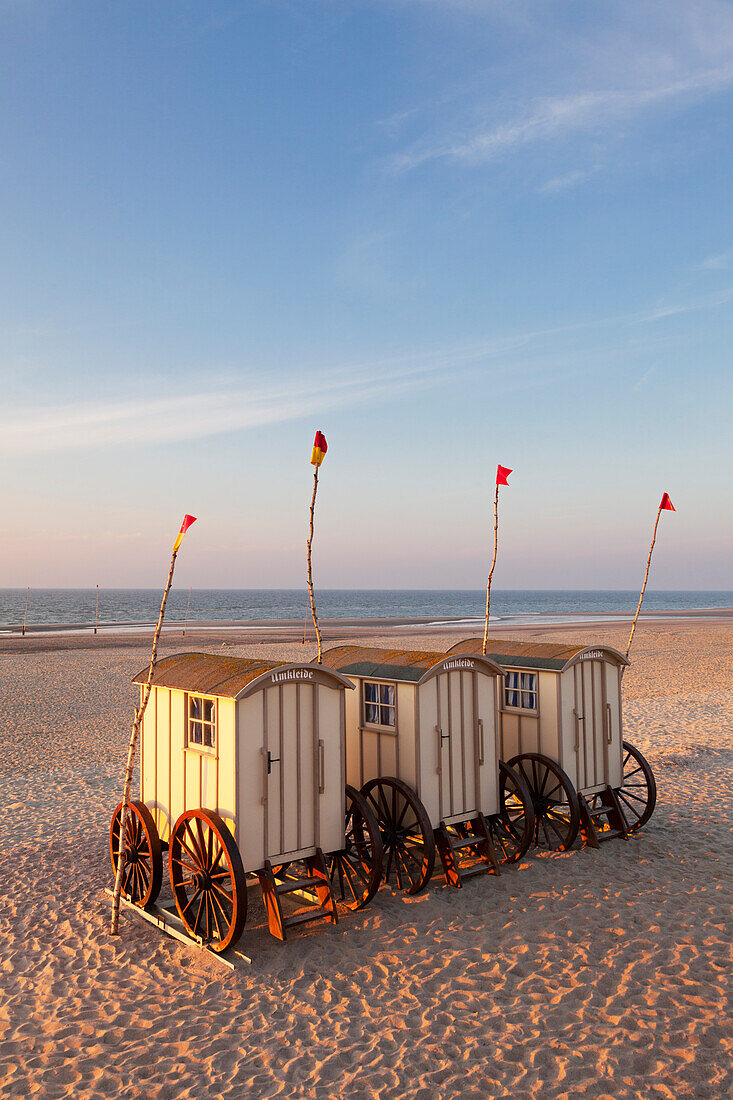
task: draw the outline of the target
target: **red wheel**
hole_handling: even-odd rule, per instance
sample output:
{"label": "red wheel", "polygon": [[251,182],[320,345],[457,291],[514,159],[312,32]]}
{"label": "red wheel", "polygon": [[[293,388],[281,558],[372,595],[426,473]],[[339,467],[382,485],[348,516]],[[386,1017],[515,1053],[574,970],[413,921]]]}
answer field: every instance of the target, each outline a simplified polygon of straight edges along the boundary
{"label": "red wheel", "polygon": [[383,845],[383,878],[388,882],[393,871],[399,888],[412,895],[423,889],[432,875],[435,859],[435,839],[428,815],[422,803],[410,786],[401,780],[393,777],[383,777],[372,780],[363,786],[361,793],[376,816]]}
{"label": "red wheel", "polygon": [[205,809],[186,810],[178,819],[172,830],[169,847],[169,871],[178,913],[189,933],[204,940],[214,951],[221,952],[238,940],[244,928],[247,908],[247,895],[245,874],[237,845],[222,818],[213,811]]}
{"label": "red wheel", "polygon": [[655,778],[648,763],[640,751],[628,742],[623,741],[623,776],[622,785],[615,791],[625,819],[628,833],[637,832],[648,820],[654,811],[657,794]]}
{"label": "red wheel", "polygon": [[531,794],[523,778],[515,769],[500,761],[500,812],[487,818],[487,822],[497,858],[504,864],[509,864],[519,861],[526,853],[532,842],[535,824],[534,810]]}
{"label": "red wheel", "polygon": [[[156,900],[162,884],[162,852],[161,845],[153,817],[144,802],[135,801],[129,803],[125,829],[124,849],[123,853],[124,865],[122,884],[122,894],[126,899],[143,908]],[[116,878],[120,849],[120,832],[122,813],[122,802],[115,808],[110,827],[110,853],[114,874]]]}
{"label": "red wheel", "polygon": [[344,848],[327,856],[326,861],[333,894],[351,910],[361,909],[372,899],[379,887],[381,880],[383,849],[379,826],[375,816],[365,798],[354,788],[347,785],[344,837]]}
{"label": "red wheel", "polygon": [[512,758],[508,763],[520,776],[526,784],[532,799],[535,818],[534,839],[537,847],[545,847],[552,851],[566,851],[571,847],[577,836],[580,824],[580,810],[578,797],[574,787],[564,770],[552,759],[540,753],[527,753]]}

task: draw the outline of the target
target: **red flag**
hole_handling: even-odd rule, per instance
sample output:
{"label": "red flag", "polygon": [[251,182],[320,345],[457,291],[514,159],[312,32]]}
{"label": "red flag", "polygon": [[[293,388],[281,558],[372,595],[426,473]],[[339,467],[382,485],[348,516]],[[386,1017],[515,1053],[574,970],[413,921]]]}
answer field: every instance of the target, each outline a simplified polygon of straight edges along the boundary
{"label": "red flag", "polygon": [[177,552],[183,540],[184,535],[190,526],[196,521],[196,517],[186,514],[184,517],[180,530],[173,547],[173,551]]}
{"label": "red flag", "polygon": [[508,485],[508,477],[512,470],[499,464],[497,467],[496,482],[497,485]]}
{"label": "red flag", "polygon": [[660,510],[669,510],[674,511],[676,510],[673,505],[668,494],[669,493],[664,492],[661,500],[660,507],[659,505]]}
{"label": "red flag", "polygon": [[321,464],[327,451],[327,443],[325,437],[319,429],[315,434],[315,436],[310,463],[319,468]]}

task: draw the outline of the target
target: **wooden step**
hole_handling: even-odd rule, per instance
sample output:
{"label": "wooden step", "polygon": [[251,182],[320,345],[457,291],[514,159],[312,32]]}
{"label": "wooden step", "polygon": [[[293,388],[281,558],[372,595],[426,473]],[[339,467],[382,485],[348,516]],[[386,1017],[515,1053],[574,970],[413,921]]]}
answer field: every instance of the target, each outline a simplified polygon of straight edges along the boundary
{"label": "wooden step", "polygon": [[285,927],[291,927],[303,924],[312,921],[326,918],[332,916],[329,907],[318,907],[305,909],[283,917],[283,923]]}
{"label": "wooden step", "polygon": [[[443,823],[434,831],[436,843],[448,884],[456,888],[460,888],[462,881],[481,873],[491,873],[500,874],[498,862],[485,818],[480,813],[467,823],[473,831],[467,836],[455,838],[448,832],[448,827]],[[459,856],[460,852],[467,849],[476,849],[470,853],[482,862],[473,862],[467,866],[460,863]]]}
{"label": "wooden step", "polygon": [[[598,848],[601,842],[619,837],[624,838],[628,835],[624,818],[615,791],[608,785],[603,791],[599,792],[601,804],[592,808],[582,794],[578,794],[580,809],[581,821],[580,828],[585,844],[590,847]],[[597,822],[600,826],[604,817],[611,828],[597,827]]]}
{"label": "wooden step", "polygon": [[305,877],[301,878],[295,878],[283,880],[276,880],[275,888],[278,894],[282,894],[297,891],[309,889],[321,885],[321,880],[316,877]]}

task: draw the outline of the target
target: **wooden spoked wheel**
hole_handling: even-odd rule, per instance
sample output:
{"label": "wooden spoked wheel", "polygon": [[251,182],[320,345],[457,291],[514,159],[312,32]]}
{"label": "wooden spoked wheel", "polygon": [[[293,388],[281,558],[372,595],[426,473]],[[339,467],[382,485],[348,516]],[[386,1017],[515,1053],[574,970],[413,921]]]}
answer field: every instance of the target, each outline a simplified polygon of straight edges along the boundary
{"label": "wooden spoked wheel", "polygon": [[346,785],[344,848],[327,856],[326,861],[333,895],[352,910],[360,909],[372,899],[379,888],[382,872],[383,846],[377,818],[364,797],[355,788]]}
{"label": "wooden spoked wheel", "polygon": [[432,874],[435,861],[435,839],[427,812],[414,791],[400,779],[392,777],[380,777],[365,784],[361,792],[377,819],[383,847],[382,874],[385,882],[390,883],[393,874],[398,888],[410,894],[415,894],[425,887]]}
{"label": "wooden spoked wheel", "polygon": [[564,770],[550,758],[541,753],[527,753],[515,757],[508,761],[509,766],[514,769],[524,781],[531,796],[535,818],[534,827],[534,843],[538,847],[554,851],[567,851],[577,838],[580,822],[579,801],[574,787]]}
{"label": "wooden spoked wheel", "polygon": [[487,822],[497,858],[501,863],[510,864],[522,859],[532,843],[534,833],[535,819],[532,797],[525,781],[515,769],[500,761],[499,766],[500,770],[499,783],[500,807],[499,813],[487,817]]}
{"label": "wooden spoked wheel", "polygon": [[[156,900],[162,884],[162,851],[159,836],[152,816],[144,802],[136,801],[129,804],[125,828],[123,852],[124,866],[122,884],[122,894],[126,899],[143,908]],[[121,846],[120,839],[122,813],[122,802],[115,808],[110,827],[110,852],[114,874],[116,878]]]}
{"label": "wooden spoked wheel", "polygon": [[628,742],[623,740],[622,785],[615,791],[624,816],[628,833],[636,832],[649,820],[655,808],[657,793],[655,778],[648,763],[640,751]]}
{"label": "wooden spoked wheel", "polygon": [[177,820],[172,831],[169,846],[169,863],[170,879],[179,915],[190,934],[201,939],[217,952],[223,951],[239,939],[246,921],[247,901],[246,879],[239,851],[229,830],[219,814],[207,809],[186,810]]}

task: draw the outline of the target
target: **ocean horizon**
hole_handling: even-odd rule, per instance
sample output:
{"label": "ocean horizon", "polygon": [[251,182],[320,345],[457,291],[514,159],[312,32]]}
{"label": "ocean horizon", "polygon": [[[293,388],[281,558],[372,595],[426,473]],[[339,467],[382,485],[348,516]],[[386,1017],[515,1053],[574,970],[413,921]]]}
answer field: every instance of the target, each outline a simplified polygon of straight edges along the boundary
{"label": "ocean horizon", "polygon": [[[485,589],[318,589],[316,595],[321,620],[348,619],[435,620],[471,623],[484,620]],[[296,621],[310,617],[307,591],[298,589],[191,589],[173,588],[169,598],[165,622],[215,622]],[[536,621],[545,616],[629,615],[635,612],[639,590],[521,590],[491,589],[491,621],[497,625]],[[23,623],[28,596],[27,629],[50,627],[81,628],[94,625],[97,589],[71,588],[0,588],[0,630],[15,630]],[[161,589],[106,589],[99,587],[99,627],[108,628],[151,624],[158,617]],[[716,610],[733,607],[733,590],[648,590],[645,595],[642,613]]]}

